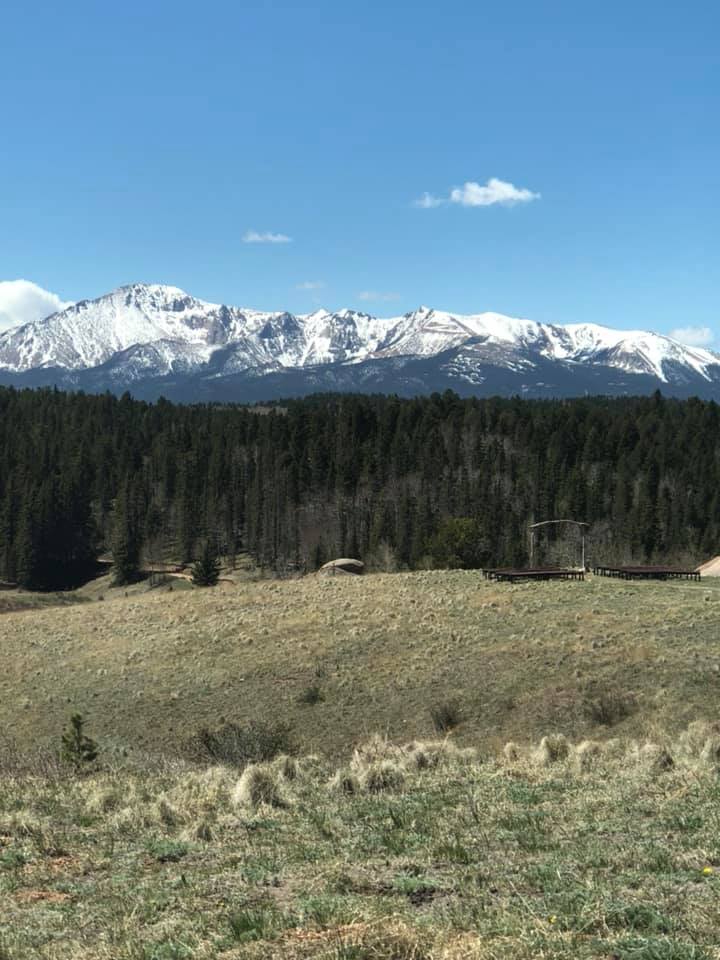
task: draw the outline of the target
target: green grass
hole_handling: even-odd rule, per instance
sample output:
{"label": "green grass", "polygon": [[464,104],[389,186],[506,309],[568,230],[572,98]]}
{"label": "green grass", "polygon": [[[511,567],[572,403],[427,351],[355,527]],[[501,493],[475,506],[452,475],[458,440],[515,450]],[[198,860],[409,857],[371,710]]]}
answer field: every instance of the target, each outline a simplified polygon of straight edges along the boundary
{"label": "green grass", "polygon": [[382,760],[404,770],[403,786],[374,793],[363,787],[348,796],[330,786],[334,765],[316,758],[301,760],[299,777],[283,780],[280,763],[269,765],[287,802],[283,808],[237,806],[232,799],[238,773],[228,768],[201,768],[178,762],[100,771],[82,778],[4,778],[0,787],[0,940],[7,960],[36,957],[58,960],[135,960],[139,958],[371,958],[375,960],[528,960],[535,957],[638,960],[717,960],[720,956],[720,844],[717,769],[702,762],[688,739],[668,746],[676,765],[661,772],[630,743],[600,752],[590,771],[580,772],[574,747],[567,759],[546,765],[533,748],[521,748],[518,760],[480,759],[441,742],[422,747],[434,761],[418,771],[413,748],[402,748],[376,738],[349,762],[362,784],[368,767]]}

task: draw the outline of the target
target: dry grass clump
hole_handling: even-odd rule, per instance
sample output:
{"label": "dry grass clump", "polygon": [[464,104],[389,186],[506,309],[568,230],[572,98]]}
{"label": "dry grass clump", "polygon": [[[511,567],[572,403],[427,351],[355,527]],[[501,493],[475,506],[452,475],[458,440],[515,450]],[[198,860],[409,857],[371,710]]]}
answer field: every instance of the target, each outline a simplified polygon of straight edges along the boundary
{"label": "dry grass clump", "polygon": [[404,752],[401,746],[393,744],[385,737],[376,734],[355,748],[350,763],[350,773],[356,777],[361,790],[374,793],[401,788],[405,780],[404,761]]}
{"label": "dry grass clump", "polygon": [[452,765],[472,763],[477,760],[477,749],[470,747],[459,747],[450,739],[423,741],[411,741],[403,745],[394,744],[386,738],[375,734],[367,741],[355,748],[350,764],[353,770],[361,772],[371,764],[389,761],[404,767],[409,771],[418,770],[431,770],[443,765]]}
{"label": "dry grass clump", "polygon": [[720,723],[701,720],[690,723],[677,739],[676,750],[692,757],[697,757],[702,751],[707,740],[712,737],[720,736]]}
{"label": "dry grass clump", "polygon": [[180,833],[181,839],[192,843],[198,841],[204,843],[210,843],[215,839],[216,833],[216,828],[207,820],[201,820],[189,825]]}
{"label": "dry grass clump", "polygon": [[183,821],[183,816],[176,806],[171,803],[166,796],[161,795],[153,806],[152,810],[154,815],[159,822],[166,827],[171,828],[178,827]]}
{"label": "dry grass clump", "polygon": [[114,811],[109,820],[109,825],[113,831],[126,836],[133,836],[155,824],[155,820],[149,807],[142,803],[136,802],[130,802]]}
{"label": "dry grass clump", "polygon": [[392,760],[384,760],[372,763],[365,768],[360,777],[360,782],[363,789],[370,793],[399,790],[404,786],[406,777],[402,766]]}
{"label": "dry grass clump", "polygon": [[534,753],[534,759],[536,763],[545,766],[566,760],[570,752],[570,744],[566,737],[562,734],[551,734],[543,737],[538,747]]}
{"label": "dry grass clump", "polygon": [[614,737],[602,742],[604,756],[609,760],[616,760],[624,758],[627,752],[627,741]]}
{"label": "dry grass clump", "polygon": [[282,754],[273,761],[273,766],[283,780],[288,781],[295,781],[301,776],[301,768],[300,764],[296,758],[288,755]]}
{"label": "dry grass clump", "polygon": [[603,744],[597,741],[587,740],[583,740],[572,749],[572,757],[576,770],[581,773],[586,772],[594,768],[597,763],[603,755]]}
{"label": "dry grass clump", "polygon": [[706,741],[700,754],[700,759],[701,763],[714,769],[720,769],[720,736],[711,736]]}
{"label": "dry grass clump", "polygon": [[403,749],[399,746],[394,744],[385,736],[374,734],[367,741],[355,747],[350,764],[351,768],[356,771],[363,771],[367,766],[387,760],[402,761]]}
{"label": "dry grass clump", "polygon": [[716,722],[697,721],[690,724],[684,732],[679,737],[675,748],[679,756],[683,757],[714,769],[720,767],[720,723]]}
{"label": "dry grass clump", "polygon": [[251,764],[246,767],[236,785],[232,797],[233,805],[249,807],[256,809],[263,804],[278,808],[286,807],[289,803],[282,792],[277,771],[269,764]]}
{"label": "dry grass clump", "polygon": [[103,815],[118,809],[121,805],[124,798],[120,787],[113,784],[107,784],[93,780],[86,783],[87,794],[85,801],[85,809],[89,814],[98,815]]}
{"label": "dry grass clump", "polygon": [[331,790],[347,796],[351,796],[360,792],[361,788],[360,780],[354,772],[345,768],[339,768],[333,775],[328,784]]}
{"label": "dry grass clump", "polygon": [[403,758],[403,765],[409,770],[415,770],[434,769],[442,765],[465,764],[473,762],[477,759],[477,751],[471,747],[461,748],[447,738],[443,740],[427,741],[411,741],[402,748]]}
{"label": "dry grass clump", "polygon": [[629,757],[635,761],[642,770],[652,774],[658,774],[672,769],[675,765],[675,761],[668,748],[652,741],[641,743],[633,742],[628,753]]}
{"label": "dry grass clump", "polygon": [[411,742],[405,746],[406,758],[405,762],[406,766],[409,770],[423,770],[434,769],[438,764],[440,760],[439,752],[430,748],[430,745],[420,742]]}

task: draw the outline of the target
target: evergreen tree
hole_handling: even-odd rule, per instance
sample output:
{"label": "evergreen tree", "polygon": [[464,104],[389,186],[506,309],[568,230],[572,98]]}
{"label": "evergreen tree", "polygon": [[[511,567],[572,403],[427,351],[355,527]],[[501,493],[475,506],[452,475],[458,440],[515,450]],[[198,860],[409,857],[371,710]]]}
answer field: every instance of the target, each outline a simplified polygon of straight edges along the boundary
{"label": "evergreen tree", "polygon": [[37,537],[37,527],[32,516],[39,511],[39,504],[36,498],[27,497],[21,510],[15,541],[14,559],[10,562],[16,569],[17,581],[19,586],[25,589],[36,589],[40,588],[39,571],[39,563]]}
{"label": "evergreen tree", "polygon": [[133,501],[130,481],[126,480],[116,501],[115,506],[112,539],[113,574],[115,584],[120,586],[137,582],[141,577],[140,567],[141,545],[139,529]]}
{"label": "evergreen tree", "polygon": [[192,581],[195,586],[214,586],[218,582],[221,565],[214,545],[209,539],[205,544],[200,557],[192,567]]}
{"label": "evergreen tree", "polygon": [[72,766],[78,772],[84,767],[92,763],[97,758],[98,750],[96,742],[87,736],[84,732],[85,720],[79,712],[71,715],[69,726],[62,735],[60,755],[62,760]]}

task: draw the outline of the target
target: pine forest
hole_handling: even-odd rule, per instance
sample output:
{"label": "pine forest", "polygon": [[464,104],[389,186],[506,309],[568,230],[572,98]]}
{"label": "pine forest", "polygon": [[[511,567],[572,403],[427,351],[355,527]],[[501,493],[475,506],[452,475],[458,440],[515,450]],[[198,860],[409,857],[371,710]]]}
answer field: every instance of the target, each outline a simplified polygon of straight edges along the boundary
{"label": "pine forest", "polygon": [[[113,560],[118,584],[136,579],[154,562],[213,563],[215,555],[230,565],[250,559],[261,570],[280,575],[311,571],[333,556],[356,556],[377,569],[527,564],[529,525],[544,519],[571,518],[587,522],[588,562],[698,562],[716,552],[720,538],[720,409],[714,402],[670,400],[662,397],[549,401],[514,399],[461,399],[450,392],[408,400],[390,396],[322,395],[264,406],[150,404],[123,397],[2,388],[0,392],[0,580],[31,589],[56,590],[74,587],[91,575],[99,560]],[[539,559],[551,560],[575,545],[549,535],[538,544]]]}

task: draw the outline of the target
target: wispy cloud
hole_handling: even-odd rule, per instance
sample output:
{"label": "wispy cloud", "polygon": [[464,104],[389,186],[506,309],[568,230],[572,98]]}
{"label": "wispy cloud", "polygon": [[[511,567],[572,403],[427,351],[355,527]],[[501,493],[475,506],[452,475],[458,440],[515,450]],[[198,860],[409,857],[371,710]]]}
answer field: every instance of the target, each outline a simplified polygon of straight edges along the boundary
{"label": "wispy cloud", "polygon": [[19,279],[18,280],[0,281],[0,330],[42,319],[72,304],[62,301],[60,297],[30,281]]}
{"label": "wispy cloud", "polygon": [[424,192],[415,202],[415,206],[425,209],[430,209],[441,205],[446,201],[427,192]]}
{"label": "wispy cloud", "polygon": [[541,195],[526,188],[520,188],[509,182],[503,181],[497,178],[490,178],[485,184],[469,181],[465,182],[462,187],[453,188],[447,197],[439,197],[426,192],[415,202],[416,206],[425,209],[431,209],[446,203],[459,205],[467,207],[482,207],[496,205],[510,206],[522,203],[526,203],[539,199]]}
{"label": "wispy cloud", "polygon": [[284,244],[292,242],[292,238],[282,233],[264,232],[260,232],[253,230],[248,230],[244,235],[242,239],[243,243],[254,244]]}
{"label": "wispy cloud", "polygon": [[381,301],[386,302],[400,300],[400,294],[396,292],[385,292],[366,290],[358,293],[358,299],[362,301]]}
{"label": "wispy cloud", "polygon": [[321,280],[306,280],[296,285],[296,289],[302,291],[315,291],[323,289],[326,287],[326,283]]}
{"label": "wispy cloud", "polygon": [[710,346],[714,340],[714,336],[713,332],[709,327],[703,326],[689,326],[674,329],[668,334],[672,339],[676,340],[685,345],[703,347]]}

